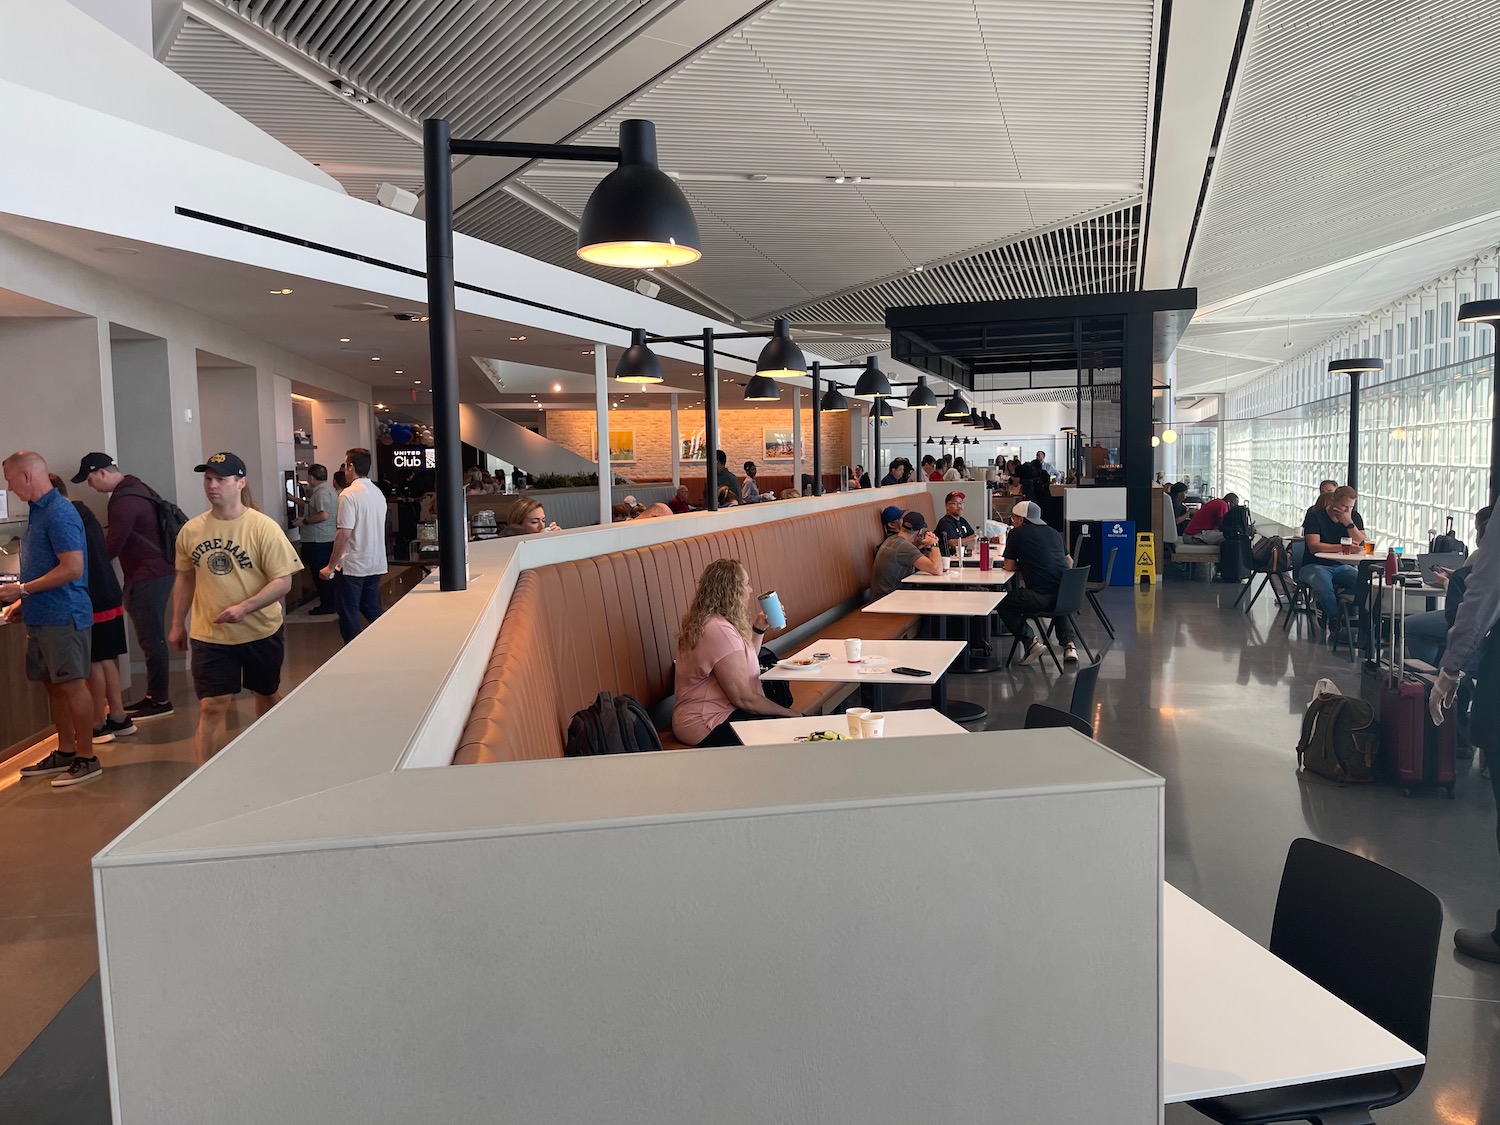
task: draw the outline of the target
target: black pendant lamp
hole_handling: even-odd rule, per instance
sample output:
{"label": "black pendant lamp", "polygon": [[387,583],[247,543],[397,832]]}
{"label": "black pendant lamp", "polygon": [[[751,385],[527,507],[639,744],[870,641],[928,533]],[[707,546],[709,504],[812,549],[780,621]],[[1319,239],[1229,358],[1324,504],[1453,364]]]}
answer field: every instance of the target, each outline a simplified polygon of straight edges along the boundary
{"label": "black pendant lamp", "polygon": [[894,417],[894,411],[889,399],[882,398],[878,402],[876,409],[876,416],[880,419],[890,419]]}
{"label": "black pendant lamp", "polygon": [[907,408],[920,410],[937,409],[939,404],[935,395],[927,385],[926,376],[919,376],[917,386],[907,399]]}
{"label": "black pendant lamp", "polygon": [[829,388],[825,393],[819,406],[820,412],[847,412],[849,408],[846,400],[837,384],[830,383]]}
{"label": "black pendant lamp", "polygon": [[745,387],[744,401],[760,402],[779,401],[780,397],[780,388],[775,380],[764,375],[756,374],[750,378]]}
{"label": "black pendant lamp", "polygon": [[888,379],[878,367],[874,356],[869,356],[866,361],[866,365],[854,389],[855,397],[869,399],[891,396],[893,392]]}
{"label": "black pendant lamp", "polygon": [[992,431],[1000,431],[1002,428],[1001,424],[993,413],[986,414],[986,428]]}
{"label": "black pendant lamp", "polygon": [[983,422],[977,409],[971,410],[968,424],[973,427],[978,428],[983,428]]}
{"label": "black pendant lamp", "polygon": [[969,412],[969,407],[962,397],[961,393],[955,390],[953,394],[942,408],[939,414],[940,419],[957,423],[967,419]]}
{"label": "black pendant lamp", "polygon": [[927,439],[925,444],[931,446],[929,445],[937,444],[936,440],[931,435]]}
{"label": "black pendant lamp", "polygon": [[775,318],[773,334],[763,348],[757,361],[756,375],[771,379],[806,375],[807,365],[803,352],[791,337],[788,320],[784,318]]}
{"label": "black pendant lamp", "polygon": [[619,136],[621,154],[618,166],[599,182],[587,201],[578,229],[578,257],[594,264],[632,269],[663,268],[688,264],[702,257],[701,239],[691,207],[677,184],[658,167],[654,123],[632,118],[621,122]]}
{"label": "black pendant lamp", "polygon": [[622,354],[616,365],[614,375],[617,380],[628,383],[649,384],[664,382],[662,369],[658,358],[646,343],[646,332],[636,328],[632,332],[632,343]]}

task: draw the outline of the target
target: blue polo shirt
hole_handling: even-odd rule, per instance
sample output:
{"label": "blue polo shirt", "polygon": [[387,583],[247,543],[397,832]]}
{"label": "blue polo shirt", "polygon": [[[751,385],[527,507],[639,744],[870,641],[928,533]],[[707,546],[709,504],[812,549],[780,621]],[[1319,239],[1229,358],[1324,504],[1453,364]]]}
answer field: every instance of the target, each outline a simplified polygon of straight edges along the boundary
{"label": "blue polo shirt", "polygon": [[[28,525],[22,541],[20,578],[23,583],[38,579],[57,567],[61,553],[74,551],[86,553],[86,541],[82,520],[70,502],[54,488],[29,505]],[[22,618],[25,624],[32,627],[70,625],[77,629],[91,628],[93,615],[86,577],[87,566],[78,578],[59,588],[30,594],[22,601]]]}

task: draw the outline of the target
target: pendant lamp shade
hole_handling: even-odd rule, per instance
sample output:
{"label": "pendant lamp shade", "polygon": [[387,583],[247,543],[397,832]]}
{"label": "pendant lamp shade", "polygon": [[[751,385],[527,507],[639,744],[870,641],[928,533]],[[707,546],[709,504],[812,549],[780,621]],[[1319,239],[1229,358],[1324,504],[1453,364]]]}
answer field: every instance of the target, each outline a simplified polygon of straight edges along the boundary
{"label": "pendant lamp shade", "polygon": [[866,359],[866,366],[857,383],[854,390],[855,397],[870,399],[889,396],[893,393],[888,379],[878,367],[874,355]]}
{"label": "pendant lamp shade", "polygon": [[806,375],[807,366],[803,352],[791,337],[788,320],[784,318],[775,318],[773,335],[763,348],[758,358],[756,369],[758,375],[772,379]]}
{"label": "pendant lamp shade", "polygon": [[1484,299],[1466,302],[1460,305],[1457,319],[1461,323],[1479,323],[1500,321],[1500,300],[1494,299]]}
{"label": "pendant lamp shade", "polygon": [[775,380],[764,375],[756,374],[746,384],[744,396],[745,401],[780,401],[780,388]]}
{"label": "pendant lamp shade", "polygon": [[846,412],[849,407],[837,384],[831,384],[825,393],[819,407],[820,412]]}
{"label": "pendant lamp shade", "polygon": [[957,422],[967,419],[969,408],[959,392],[955,391],[939,413],[939,419]]}
{"label": "pendant lamp shade", "polygon": [[643,384],[663,383],[664,378],[659,359],[646,344],[646,332],[636,328],[632,332],[632,343],[622,354],[616,365],[614,374],[616,379],[623,382]]}
{"label": "pendant lamp shade", "polygon": [[986,428],[992,431],[998,431],[1002,429],[1001,425],[996,417],[992,412],[985,415],[986,421]]}
{"label": "pendant lamp shade", "polygon": [[925,444],[930,446],[936,443],[935,439],[930,435],[927,439]]}
{"label": "pendant lamp shade", "polygon": [[889,399],[880,399],[876,408],[876,416],[881,419],[889,419],[894,417],[894,411]]}
{"label": "pendant lamp shade", "polygon": [[586,203],[578,231],[578,257],[595,264],[634,269],[671,267],[692,263],[702,256],[702,243],[692,209],[677,184],[658,167],[654,123],[633,118],[620,123],[621,162],[595,188]]}
{"label": "pendant lamp shade", "polygon": [[919,376],[917,386],[908,398],[907,405],[908,409],[937,409],[939,404],[935,395],[927,385],[926,376]]}
{"label": "pendant lamp shade", "polygon": [[1376,357],[1354,358],[1332,361],[1328,363],[1327,370],[1331,373],[1344,373],[1349,374],[1384,371],[1385,365],[1384,360]]}

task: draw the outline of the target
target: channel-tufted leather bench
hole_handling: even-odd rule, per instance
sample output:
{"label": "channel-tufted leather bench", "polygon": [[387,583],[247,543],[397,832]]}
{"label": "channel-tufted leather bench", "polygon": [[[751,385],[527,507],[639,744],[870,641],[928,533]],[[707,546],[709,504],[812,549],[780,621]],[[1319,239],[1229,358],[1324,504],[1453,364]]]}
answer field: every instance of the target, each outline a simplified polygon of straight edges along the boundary
{"label": "channel-tufted leather bench", "polygon": [[[913,634],[919,622],[914,616],[858,613],[866,598],[875,550],[881,539],[880,502],[817,513],[527,570],[518,580],[453,763],[464,764],[560,757],[571,715],[592,703],[599,690],[632,695],[651,708],[672,692],[674,654],[680,620],[691,600],[700,573],[714,558],[733,557],[745,562],[757,591],[777,589],[787,614],[788,629],[772,637],[770,646],[785,654],[821,636],[835,641],[851,635],[880,640]],[[802,711],[825,709],[853,690],[849,684],[806,683],[793,685],[793,706]],[[930,495],[905,500],[933,520]]]}

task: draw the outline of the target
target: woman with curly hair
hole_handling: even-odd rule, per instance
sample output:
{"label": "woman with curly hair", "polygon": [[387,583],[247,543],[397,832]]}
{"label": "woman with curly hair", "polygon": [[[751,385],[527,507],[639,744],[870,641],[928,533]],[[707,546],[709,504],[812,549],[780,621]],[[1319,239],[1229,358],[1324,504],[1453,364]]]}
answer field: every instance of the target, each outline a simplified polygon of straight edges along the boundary
{"label": "woman with curly hair", "polygon": [[760,610],[746,568],[736,559],[719,559],[709,564],[702,573],[692,602],[681,623],[676,656],[676,700],[672,722],[673,734],[688,746],[721,746],[741,744],[730,725],[734,722],[773,717],[797,717],[799,713],[767,699],[761,688],[757,640],[767,627],[766,615]]}

